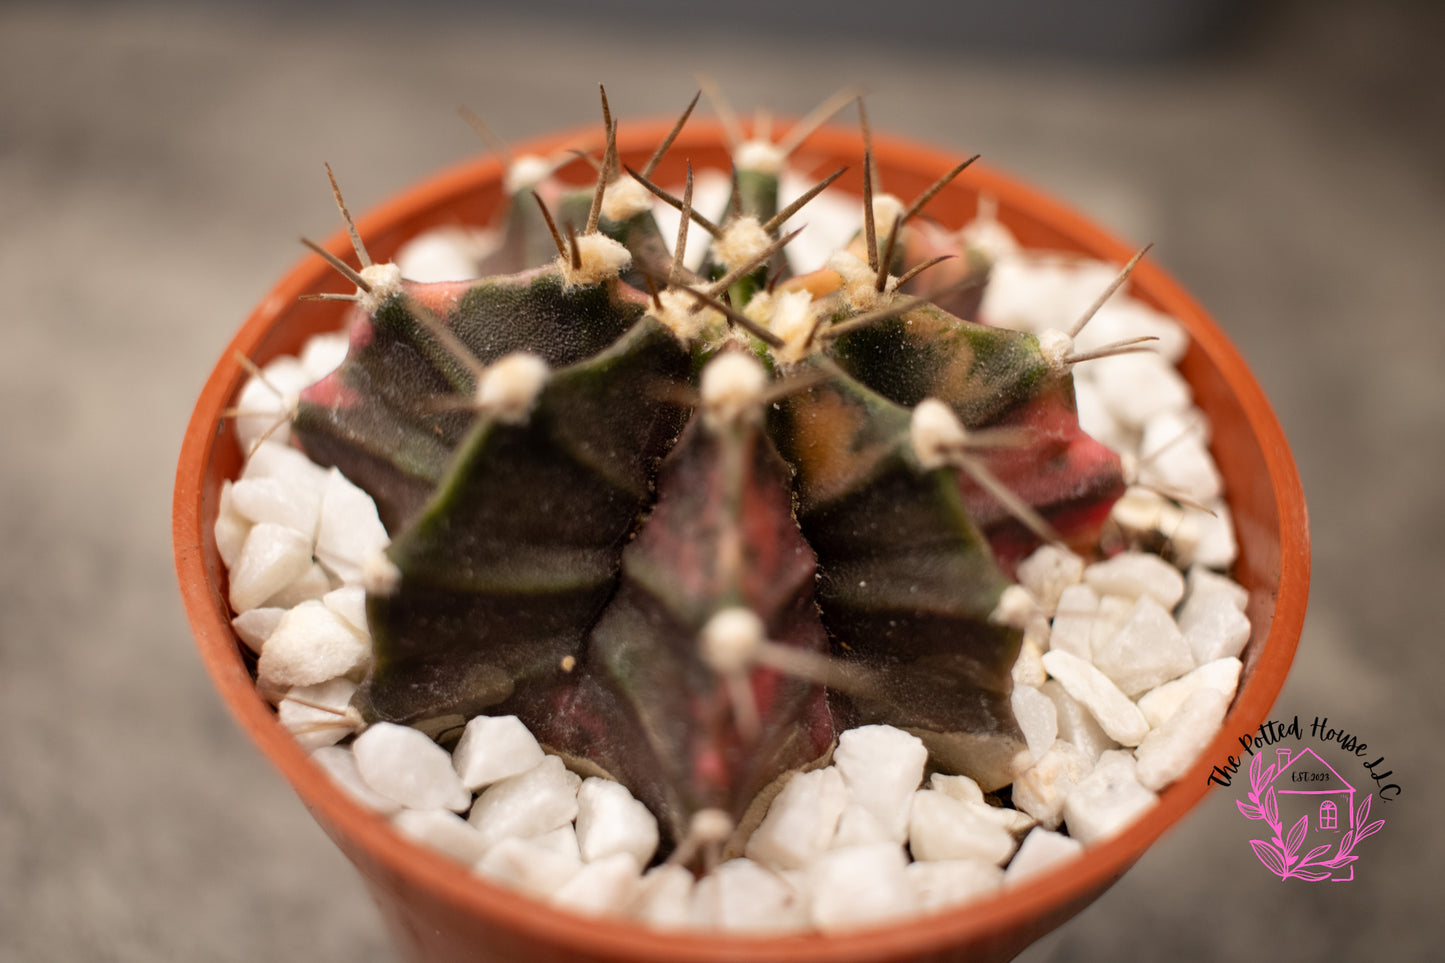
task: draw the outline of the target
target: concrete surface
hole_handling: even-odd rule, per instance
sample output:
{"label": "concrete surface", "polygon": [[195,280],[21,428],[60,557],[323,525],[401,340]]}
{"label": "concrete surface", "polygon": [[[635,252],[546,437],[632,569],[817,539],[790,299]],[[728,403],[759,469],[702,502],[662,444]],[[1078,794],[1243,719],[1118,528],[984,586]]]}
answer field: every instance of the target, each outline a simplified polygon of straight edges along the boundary
{"label": "concrete surface", "polygon": [[1024,960],[1438,958],[1437,868],[1442,863],[1438,590],[1445,578],[1441,505],[1445,274],[1439,266],[1445,209],[1445,73],[1439,65],[1442,19],[1433,4],[1331,2],[1268,5],[1228,45],[1189,61],[1133,64],[1019,57],[802,36],[748,43],[725,31],[689,38],[685,23],[624,34],[604,26],[430,12],[406,20],[375,5],[298,15],[278,7],[18,4],[0,6],[0,289],[6,309],[0,372],[0,924],[0,959],[31,961],[282,960],[381,961],[393,958],[359,881],[225,714],[193,653],[172,577],[168,520],[172,470],[191,403],[233,329],[300,252],[295,236],[329,234],[337,225],[320,163],[336,165],[357,211],[477,148],[454,109],[465,102],[511,140],[592,119],[594,83],[602,79],[624,115],[671,114],[691,92],[694,69],[712,71],[737,102],[797,113],[849,81],[867,84],[875,126],[973,151],[1067,198],[1130,239],[1157,241],[1155,255],[1222,321],[1258,374],[1291,439],[1312,507],[1315,574],[1309,624],[1278,714],[1326,714],[1386,753],[1404,790],[1354,884],[1278,883],[1249,858],[1230,798],[1217,794],[1084,916],[1024,954]]}

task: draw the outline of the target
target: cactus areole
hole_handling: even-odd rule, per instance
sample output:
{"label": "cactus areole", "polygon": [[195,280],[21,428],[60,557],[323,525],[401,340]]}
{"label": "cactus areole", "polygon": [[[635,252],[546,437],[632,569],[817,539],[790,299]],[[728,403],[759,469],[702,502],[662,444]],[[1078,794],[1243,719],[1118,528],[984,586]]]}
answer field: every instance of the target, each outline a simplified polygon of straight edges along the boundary
{"label": "cactus areole", "polygon": [[1045,537],[1096,546],[1099,526],[1124,486],[1118,458],[1079,430],[1069,369],[1033,335],[985,326],[941,306],[977,305],[987,259],[958,246],[967,279],[940,287],[922,267],[938,250],[910,220],[916,211],[869,202],[858,240],[814,275],[788,275],[774,155],[742,143],[733,201],[724,214],[693,215],[690,184],[671,200],[713,233],[701,269],[689,270],[637,195],[648,174],[621,170],[610,137],[596,186],[543,203],[527,186],[515,190],[480,280],[414,284],[388,265],[371,266],[361,245],[347,361],[302,395],[294,428],[313,459],[337,467],[374,496],[393,543],[367,570],[374,660],[356,706],[367,719],[409,723],[439,736],[475,713],[518,715],[547,747],[581,769],[614,776],[651,807],[675,847],[699,812],[721,810],[738,826],[778,779],[827,758],[837,733],[854,724],[888,723],[919,735],[938,769],[971,775],[988,791],[1009,784],[1023,742],[1010,709],[1011,673],[1021,634],[993,619],[1013,562]]}

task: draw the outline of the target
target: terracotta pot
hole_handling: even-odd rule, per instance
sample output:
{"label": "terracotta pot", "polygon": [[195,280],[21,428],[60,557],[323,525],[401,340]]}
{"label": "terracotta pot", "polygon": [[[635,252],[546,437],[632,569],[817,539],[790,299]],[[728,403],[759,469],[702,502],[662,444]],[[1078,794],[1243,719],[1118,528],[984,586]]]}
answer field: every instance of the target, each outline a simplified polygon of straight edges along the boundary
{"label": "terracotta pot", "polygon": [[[288,779],[313,815],[361,872],[404,956],[426,961],[746,961],[750,963],[1008,959],[1095,900],[1204,796],[1211,762],[1226,757],[1237,734],[1254,729],[1265,719],[1291,665],[1305,613],[1309,571],[1307,520],[1299,480],[1280,426],[1240,356],[1198,304],[1147,258],[1133,275],[1132,294],[1181,321],[1193,339],[1180,369],[1214,424],[1213,452],[1227,485],[1239,546],[1235,578],[1249,590],[1248,613],[1253,626],[1239,692],[1221,732],[1191,771],[1162,794],[1159,804],[1125,832],[1033,882],[955,910],[841,936],[806,935],[771,938],[665,934],[618,922],[563,913],[473,877],[461,866],[401,838],[380,818],[356,805],[313,766],[258,693],[229,622],[224,573],[212,535],[221,481],[238,473],[240,457],[231,426],[222,417],[246,376],[233,358],[239,353],[263,363],[340,324],[337,304],[296,301],[300,293],[343,287],[319,258],[309,257],[284,277],[238,332],[201,393],[181,450],[174,499],[174,541],[179,581],[198,646],[221,695],[247,732]],[[980,191],[997,197],[1000,217],[1026,247],[1073,251],[1121,264],[1132,249],[1069,210],[978,163],[930,204],[930,215],[955,227],[972,217]],[[411,190],[359,221],[360,231],[375,258],[384,259],[421,229],[448,223],[485,223],[500,201],[501,164],[488,159],[456,167]],[[913,197],[956,161],[938,149],[882,138],[876,144],[876,164],[890,193]],[[851,166],[840,187],[861,192],[861,143],[851,131],[825,129],[814,134],[793,160],[820,172]],[[656,177],[663,182],[681,181],[684,162],[726,169],[728,159],[719,127],[696,120],[681,134]],[[624,124],[618,143],[623,162],[640,166],[666,131],[667,124]],[[544,154],[564,147],[599,147],[595,130],[561,136],[522,148]],[[327,245],[339,255],[350,256],[341,232]]]}

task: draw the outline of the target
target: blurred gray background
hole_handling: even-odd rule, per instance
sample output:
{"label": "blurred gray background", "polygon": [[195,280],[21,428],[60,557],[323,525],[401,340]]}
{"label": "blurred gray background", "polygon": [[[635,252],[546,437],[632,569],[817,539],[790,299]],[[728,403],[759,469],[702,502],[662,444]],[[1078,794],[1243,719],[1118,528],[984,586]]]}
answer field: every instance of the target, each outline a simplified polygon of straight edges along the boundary
{"label": "blurred gray background", "polygon": [[[694,89],[693,71],[712,72],[736,103],[798,114],[846,83],[865,84],[874,126],[983,156],[1067,200],[1155,254],[1232,334],[1274,403],[1298,458],[1313,518],[1315,582],[1296,669],[1275,714],[1326,715],[1386,754],[1404,790],[1350,885],[1279,883],[1252,860],[1230,798],[1217,792],[1104,898],[1023,960],[1439,958],[1438,869],[1442,861],[1438,593],[1445,580],[1442,423],[1445,412],[1445,243],[1445,23],[1435,2],[960,3],[939,14],[922,3],[689,6],[526,3],[508,11],[431,2],[406,13],[372,2],[295,9],[275,4],[0,5],[0,289],[5,307],[0,396],[0,959],[31,961],[281,960],[386,961],[392,958],[358,879],[224,712],[194,654],[175,588],[169,542],[171,476],[190,406],[233,330],[300,253],[297,235],[327,236],[338,226],[320,164],[335,165],[356,211],[479,149],[455,108],[468,104],[509,140],[592,121],[598,80],[623,116],[673,114]],[[765,38],[751,27],[783,16]]]}

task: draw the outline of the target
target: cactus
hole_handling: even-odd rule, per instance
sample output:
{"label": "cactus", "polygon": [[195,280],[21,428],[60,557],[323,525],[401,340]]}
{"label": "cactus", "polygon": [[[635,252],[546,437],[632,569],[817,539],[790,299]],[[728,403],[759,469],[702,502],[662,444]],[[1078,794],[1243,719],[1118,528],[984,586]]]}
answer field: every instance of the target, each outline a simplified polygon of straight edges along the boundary
{"label": "cactus", "polygon": [[[1020,633],[993,618],[1014,561],[1044,538],[1090,543],[1123,485],[1119,460],[1080,431],[1073,405],[1071,340],[986,327],[944,309],[975,306],[988,265],[934,226],[912,221],[932,191],[907,208],[879,197],[866,151],[864,232],[819,273],[787,277],[777,179],[786,153],[807,135],[800,124],[783,144],[737,139],[733,202],[717,223],[692,210],[692,172],[679,199],[650,180],[666,142],[643,171],[622,170],[604,93],[605,148],[594,188],[579,198],[519,175],[482,280],[424,284],[403,280],[394,265],[373,265],[352,228],[360,269],[331,260],[358,287],[352,299],[350,355],[337,371],[305,392],[295,416],[296,435],[314,460],[336,466],[373,495],[394,541],[366,574],[375,659],[357,700],[365,718],[412,723],[438,735],[473,713],[516,714],[572,765],[618,777],[658,815],[666,839],[679,846],[699,813],[721,809],[735,825],[780,777],[825,757],[837,732],[850,725],[885,721],[920,735],[938,768],[972,775],[989,791],[1008,784],[1021,740],[1008,703]],[[661,196],[712,236],[700,274],[682,267],[684,238],[662,238],[646,192]],[[948,245],[967,255],[949,283],[916,294]]]}

